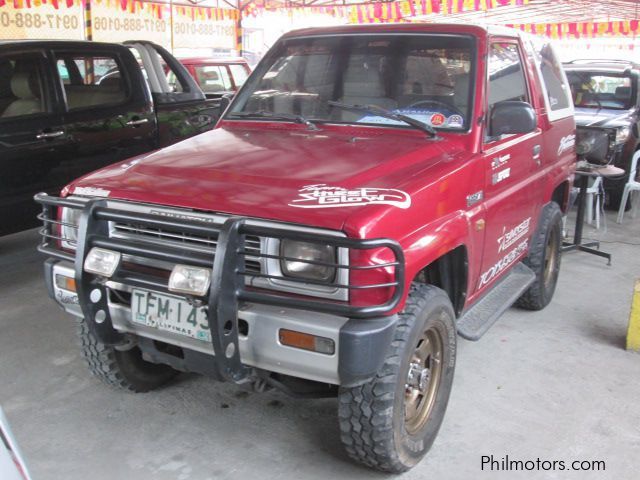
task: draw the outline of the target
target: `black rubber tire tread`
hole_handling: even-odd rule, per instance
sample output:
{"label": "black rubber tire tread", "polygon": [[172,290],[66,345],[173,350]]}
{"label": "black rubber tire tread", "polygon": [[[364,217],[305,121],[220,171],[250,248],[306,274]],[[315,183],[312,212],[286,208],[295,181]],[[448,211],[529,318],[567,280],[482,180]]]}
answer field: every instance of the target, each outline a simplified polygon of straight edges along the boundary
{"label": "black rubber tire tread", "polygon": [[179,372],[166,365],[153,364],[142,359],[142,354],[138,347],[125,351],[119,351],[102,343],[91,333],[85,319],[76,318],[76,330],[82,355],[86,362],[91,373],[105,384],[120,390],[136,393],[148,392],[163,385],[173,378]]}
{"label": "black rubber tire tread", "polygon": [[[533,270],[536,275],[536,280],[522,296],[517,301],[515,305],[520,308],[534,311],[541,310],[549,304],[554,294],[557,283],[561,260],[562,234],[562,213],[558,204],[552,201],[543,208],[539,225],[535,233],[531,238],[531,246],[528,256],[524,259],[523,263]],[[549,234],[553,228],[557,229],[557,272],[550,288],[545,288],[544,279],[544,264],[546,257],[546,247]]]}
{"label": "black rubber tire tread", "polygon": [[[455,315],[448,296],[443,290],[430,285],[413,283],[404,309],[399,315],[397,327],[383,366],[372,380],[360,386],[339,389],[339,423],[342,443],[348,455],[357,462],[384,472],[399,473],[409,470],[423,457],[431,446],[444,416],[443,410],[441,418],[437,418],[433,436],[420,456],[410,464],[402,461],[398,453],[394,439],[393,413],[395,393],[403,359],[403,354],[407,344],[410,340],[413,325],[422,311],[438,297],[448,303],[451,317],[451,326],[453,338],[453,359],[455,363]],[[445,401],[445,409],[451,387],[449,383]]]}

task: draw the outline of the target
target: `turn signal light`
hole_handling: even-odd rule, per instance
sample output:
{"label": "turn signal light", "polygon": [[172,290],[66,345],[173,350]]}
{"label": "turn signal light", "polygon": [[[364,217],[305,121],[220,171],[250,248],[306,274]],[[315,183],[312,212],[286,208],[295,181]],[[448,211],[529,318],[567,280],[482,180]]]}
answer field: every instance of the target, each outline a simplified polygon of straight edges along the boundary
{"label": "turn signal light", "polygon": [[329,355],[335,354],[335,342],[331,339],[295,331],[284,329],[279,329],[279,340],[281,344],[292,347]]}
{"label": "turn signal light", "polygon": [[73,278],[58,274],[56,274],[55,279],[56,286],[61,289],[76,293],[77,292],[75,279]]}

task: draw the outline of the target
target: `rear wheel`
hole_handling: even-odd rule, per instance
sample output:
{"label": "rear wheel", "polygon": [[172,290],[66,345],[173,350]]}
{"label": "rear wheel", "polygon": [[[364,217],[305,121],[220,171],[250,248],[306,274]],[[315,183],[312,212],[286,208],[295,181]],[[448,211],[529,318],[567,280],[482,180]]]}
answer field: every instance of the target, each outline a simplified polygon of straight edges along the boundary
{"label": "rear wheel", "polygon": [[400,315],[394,338],[390,346],[385,362],[375,377],[363,385],[350,388],[339,388],[339,417],[342,443],[350,457],[366,465],[383,471],[398,473],[408,470],[421,460],[433,444],[444,417],[452,385],[455,364],[456,346],[455,316],[450,300],[444,291],[430,285],[413,285],[404,310]]}
{"label": "rear wheel", "polygon": [[146,392],[157,388],[166,383],[175,376],[178,372],[169,366],[156,364],[145,361],[142,357],[142,353],[138,347],[134,347],[125,351],[120,351],[99,341],[91,332],[85,320],[77,319],[77,334],[80,342],[81,352],[88,365],[90,372],[104,383],[115,388],[132,392]]}
{"label": "rear wheel", "polygon": [[528,257],[523,261],[536,275],[535,281],[516,303],[518,307],[531,310],[541,310],[550,303],[556,288],[561,260],[562,234],[562,213],[559,207],[554,201],[544,207],[538,228],[531,239],[531,245]]}

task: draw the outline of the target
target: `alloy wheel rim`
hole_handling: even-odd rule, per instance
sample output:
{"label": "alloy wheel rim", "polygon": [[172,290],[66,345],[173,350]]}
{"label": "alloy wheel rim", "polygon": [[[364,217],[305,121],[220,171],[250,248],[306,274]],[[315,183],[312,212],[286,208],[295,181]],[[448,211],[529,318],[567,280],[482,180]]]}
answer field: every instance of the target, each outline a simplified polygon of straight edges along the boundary
{"label": "alloy wheel rim", "polygon": [[405,389],[404,409],[405,427],[409,434],[414,434],[423,428],[432,413],[440,384],[442,373],[443,343],[442,336],[436,328],[432,327],[424,332],[417,341],[411,356]]}
{"label": "alloy wheel rim", "polygon": [[555,229],[552,229],[549,236],[547,240],[546,250],[546,254],[544,262],[544,283],[546,288],[548,288],[552,282],[554,277],[555,272],[557,268],[557,244],[556,237],[557,233]]}

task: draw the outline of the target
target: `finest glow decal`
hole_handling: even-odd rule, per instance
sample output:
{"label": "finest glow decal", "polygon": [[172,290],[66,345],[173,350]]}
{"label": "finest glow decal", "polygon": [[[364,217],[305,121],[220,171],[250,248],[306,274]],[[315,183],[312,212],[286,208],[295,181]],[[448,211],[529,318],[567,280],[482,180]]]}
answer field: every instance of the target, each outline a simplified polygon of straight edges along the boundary
{"label": "finest glow decal", "polygon": [[302,187],[298,192],[299,197],[287,205],[292,207],[303,208],[329,208],[359,206],[370,204],[380,204],[394,206],[403,209],[408,209],[411,205],[411,197],[405,192],[395,189],[368,187],[349,189],[341,187],[329,186],[325,184],[316,184]]}

